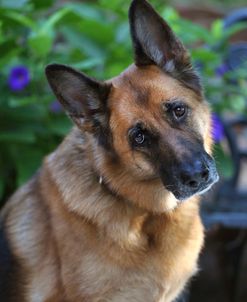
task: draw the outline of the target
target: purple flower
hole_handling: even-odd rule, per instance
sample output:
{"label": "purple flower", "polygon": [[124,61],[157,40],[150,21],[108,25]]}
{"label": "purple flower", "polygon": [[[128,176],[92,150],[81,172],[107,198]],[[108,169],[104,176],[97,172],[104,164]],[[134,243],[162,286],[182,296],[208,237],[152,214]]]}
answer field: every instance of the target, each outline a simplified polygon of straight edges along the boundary
{"label": "purple flower", "polygon": [[16,66],[11,69],[8,79],[8,84],[11,90],[14,91],[20,91],[24,89],[29,83],[30,81],[30,77],[29,70],[24,66],[19,65],[21,66]]}
{"label": "purple flower", "polygon": [[229,66],[225,63],[223,63],[215,69],[215,74],[220,77],[223,77],[225,73],[229,71]]}
{"label": "purple flower", "polygon": [[218,143],[223,139],[224,135],[224,130],[223,125],[219,117],[216,113],[212,113],[211,120],[212,118],[212,136],[215,143]]}
{"label": "purple flower", "polygon": [[50,104],[50,108],[49,106],[51,112],[56,113],[60,113],[62,110],[61,104],[56,100],[54,101]]}

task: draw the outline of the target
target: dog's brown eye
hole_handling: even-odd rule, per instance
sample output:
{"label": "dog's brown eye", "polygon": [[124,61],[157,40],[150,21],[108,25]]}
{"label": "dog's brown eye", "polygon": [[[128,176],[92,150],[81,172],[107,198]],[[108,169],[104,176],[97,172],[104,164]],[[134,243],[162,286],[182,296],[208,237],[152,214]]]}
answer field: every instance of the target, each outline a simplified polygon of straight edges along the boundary
{"label": "dog's brown eye", "polygon": [[177,105],[174,109],[173,107],[173,112],[174,116],[176,119],[180,119],[186,114],[186,110],[187,108],[183,105]]}
{"label": "dog's brown eye", "polygon": [[163,106],[163,110],[169,114],[175,121],[180,122],[186,117],[188,110],[189,109],[187,105],[181,102],[166,102],[161,106]]}
{"label": "dog's brown eye", "polygon": [[138,131],[135,135],[134,139],[135,141],[138,145],[143,144],[145,140],[145,136],[143,132],[142,131]]}
{"label": "dog's brown eye", "polygon": [[151,142],[151,137],[149,132],[145,127],[143,124],[139,123],[129,130],[128,134],[130,143],[132,148],[136,148],[139,150],[143,150],[144,147],[149,147],[149,146]]}

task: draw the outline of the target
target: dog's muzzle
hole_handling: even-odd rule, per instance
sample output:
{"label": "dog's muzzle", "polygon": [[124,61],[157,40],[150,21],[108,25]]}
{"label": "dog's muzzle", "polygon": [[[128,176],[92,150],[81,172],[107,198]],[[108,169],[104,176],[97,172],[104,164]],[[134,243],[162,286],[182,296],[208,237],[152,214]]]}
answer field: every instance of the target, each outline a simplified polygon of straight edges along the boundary
{"label": "dog's muzzle", "polygon": [[199,156],[198,155],[190,159],[187,159],[180,163],[170,167],[170,173],[168,172],[161,171],[161,176],[163,183],[167,190],[171,191],[178,200],[184,200],[196,194],[203,194],[211,188],[213,184],[217,182],[219,178],[214,160],[206,153],[203,153],[203,155]]}

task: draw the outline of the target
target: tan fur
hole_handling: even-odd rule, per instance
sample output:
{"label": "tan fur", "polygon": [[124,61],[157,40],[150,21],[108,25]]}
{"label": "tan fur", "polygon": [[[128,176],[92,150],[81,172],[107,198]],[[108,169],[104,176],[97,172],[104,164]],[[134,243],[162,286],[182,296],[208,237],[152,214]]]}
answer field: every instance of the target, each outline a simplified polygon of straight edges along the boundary
{"label": "tan fur", "polygon": [[200,82],[191,65],[188,53],[169,27],[145,0],[133,0],[129,12],[130,27],[134,51],[135,63],[117,77],[103,83],[94,80],[68,66],[53,64],[46,67],[46,76],[54,93],[76,125],[58,148],[45,158],[42,166],[35,176],[12,196],[1,213],[0,222],[0,298],[7,302],[174,302],[186,285],[191,276],[197,272],[197,259],[203,244],[203,228],[199,214],[199,199],[196,194],[204,192],[217,180],[216,168],[211,157],[210,112],[202,94]]}
{"label": "tan fur", "polygon": [[[154,177],[148,163],[142,158],[132,158],[126,141],[120,140],[132,121],[139,117],[159,128],[167,129],[157,110],[157,103],[173,97],[181,97],[198,111],[193,121],[198,131],[204,135],[207,149],[210,149],[208,110],[203,100],[192,91],[182,86],[174,79],[160,72],[157,67],[151,66],[143,69],[131,66],[126,72],[111,81],[113,88],[110,97],[111,116],[110,124],[113,134],[113,144],[122,161],[111,162],[103,148],[96,144],[95,139],[88,133],[83,134],[78,128],[74,128],[57,150],[46,158],[42,167],[36,176],[16,193],[7,204],[2,214],[5,224],[12,252],[22,262],[22,273],[27,279],[24,291],[25,301],[42,302],[80,301],[101,302],[105,301],[114,302],[132,301],[139,302],[169,302],[174,300],[184,287],[187,281],[197,270],[197,258],[203,242],[203,229],[198,212],[198,198],[194,197],[179,205],[174,196],[164,188],[159,179]],[[133,88],[141,84],[143,91],[149,91],[148,104],[141,108],[132,101],[136,98]],[[168,128],[164,135],[172,135],[172,130]],[[103,179],[103,184],[98,183],[101,175]],[[132,82],[128,89],[126,82]],[[112,189],[118,194],[111,194]]]}

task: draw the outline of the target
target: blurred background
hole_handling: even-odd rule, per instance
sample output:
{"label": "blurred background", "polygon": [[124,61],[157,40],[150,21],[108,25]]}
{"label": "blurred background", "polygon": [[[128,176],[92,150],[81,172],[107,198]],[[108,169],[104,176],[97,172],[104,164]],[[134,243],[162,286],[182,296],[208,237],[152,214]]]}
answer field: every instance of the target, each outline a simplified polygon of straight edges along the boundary
{"label": "blurred background", "polygon": [[[0,0],[0,193],[0,206],[2,206],[11,193],[28,179],[40,165],[43,157],[56,147],[71,127],[71,123],[62,111],[59,104],[50,90],[44,76],[44,68],[47,63],[56,62],[70,65],[100,79],[106,79],[118,74],[132,62],[132,54],[127,15],[130,1],[122,0],[68,1],[62,0]],[[191,51],[194,65],[200,74],[205,88],[205,94],[212,108],[213,135],[215,143],[214,152],[221,178],[217,186],[204,199],[202,205],[202,216],[206,229],[206,243],[200,259],[200,274],[194,278],[181,300],[193,302],[247,302],[247,126],[247,0],[209,0],[203,2],[198,0],[152,0],[151,2],[172,27],[177,34]]]}

